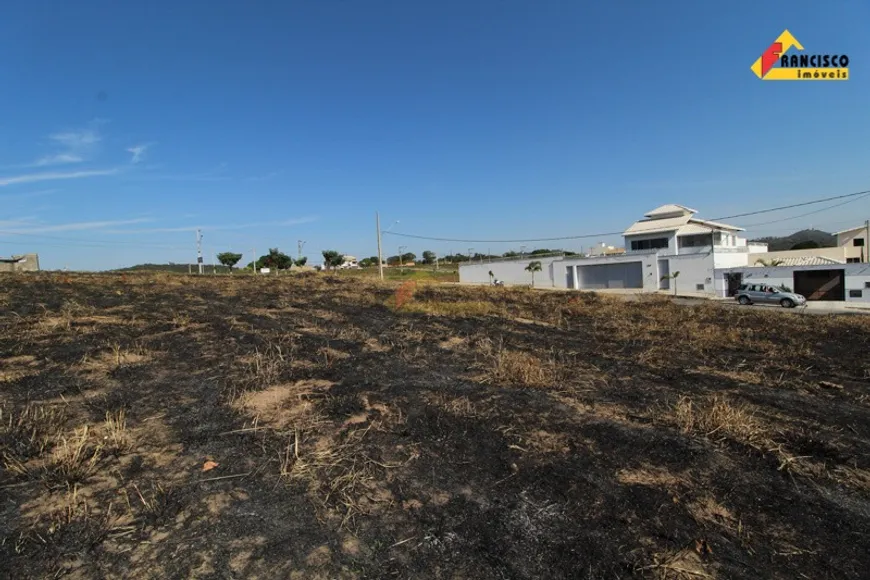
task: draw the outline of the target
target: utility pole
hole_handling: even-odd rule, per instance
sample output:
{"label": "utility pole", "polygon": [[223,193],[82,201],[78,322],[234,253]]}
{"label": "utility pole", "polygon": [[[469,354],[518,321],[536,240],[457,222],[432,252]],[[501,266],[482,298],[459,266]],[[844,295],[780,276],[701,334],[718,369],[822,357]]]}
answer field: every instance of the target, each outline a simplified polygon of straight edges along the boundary
{"label": "utility pole", "polygon": [[715,251],[715,230],[711,225],[711,253],[710,251],[711,259],[711,279],[713,291],[714,295],[716,292],[716,285],[715,272],[716,268]]}
{"label": "utility pole", "polygon": [[521,259],[524,259],[524,255],[526,247],[527,246],[524,245],[520,246],[520,253]]}
{"label": "utility pole", "polygon": [[398,258],[400,266],[400,272],[403,273],[404,271],[404,261],[402,256],[403,250],[407,248],[407,246],[399,246],[398,249]]}
{"label": "utility pole", "polygon": [[257,259],[256,256],[256,252],[254,248],[252,248],[252,271],[255,275],[256,273],[256,263]]}
{"label": "utility pole", "polygon": [[198,272],[200,275],[203,274],[203,268],[202,245],[202,237],[201,230],[197,229],[196,233],[197,237],[197,254]]}
{"label": "utility pole", "polygon": [[298,255],[297,259],[301,261],[302,255],[302,250],[306,242],[302,240],[298,240],[297,244],[298,246]]}
{"label": "utility pole", "polygon": [[377,239],[378,261],[378,266],[379,276],[380,280],[384,281],[383,264],[382,251],[381,232],[379,216],[379,212],[376,212],[376,219]]}
{"label": "utility pole", "polygon": [[468,257],[469,265],[472,261],[473,257],[473,248],[468,248]]}
{"label": "utility pole", "polygon": [[439,254],[435,253],[435,270],[438,271],[439,269],[439,262],[438,255]]}

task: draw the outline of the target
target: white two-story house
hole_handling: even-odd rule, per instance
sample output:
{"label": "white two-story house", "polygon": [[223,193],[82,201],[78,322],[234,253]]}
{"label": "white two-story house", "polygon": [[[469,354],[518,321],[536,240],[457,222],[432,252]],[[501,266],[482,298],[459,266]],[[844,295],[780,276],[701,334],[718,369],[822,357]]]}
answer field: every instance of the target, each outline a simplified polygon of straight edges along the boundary
{"label": "white two-story house", "polygon": [[650,211],[624,231],[625,255],[577,260],[567,259],[554,267],[565,266],[566,287],[578,289],[630,288],[651,291],[669,289],[677,285],[682,292],[714,293],[714,269],[746,266],[750,252],[766,252],[767,245],[750,244],[738,234],[744,229],[736,226],[695,218],[696,210],[681,205],[669,204]]}

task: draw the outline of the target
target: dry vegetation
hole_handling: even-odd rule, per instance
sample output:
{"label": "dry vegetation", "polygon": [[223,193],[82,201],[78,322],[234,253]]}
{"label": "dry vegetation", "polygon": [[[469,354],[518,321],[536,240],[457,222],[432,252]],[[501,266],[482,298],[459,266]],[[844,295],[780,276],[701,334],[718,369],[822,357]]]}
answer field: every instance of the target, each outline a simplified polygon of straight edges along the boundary
{"label": "dry vegetation", "polygon": [[41,274],[0,278],[0,578],[266,578],[862,578],[870,565],[870,365],[867,359],[870,319],[860,316],[800,316],[711,305],[679,306],[660,296],[632,302],[592,294],[375,282],[322,275],[285,278]]}

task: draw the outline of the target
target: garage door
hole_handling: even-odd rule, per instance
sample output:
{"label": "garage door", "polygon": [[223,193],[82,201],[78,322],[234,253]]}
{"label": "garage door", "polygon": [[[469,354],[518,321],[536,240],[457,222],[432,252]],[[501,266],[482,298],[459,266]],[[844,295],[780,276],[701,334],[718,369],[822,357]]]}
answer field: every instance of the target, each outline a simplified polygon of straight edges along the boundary
{"label": "garage door", "polygon": [[627,262],[624,263],[582,266],[578,267],[578,274],[579,288],[584,289],[636,288],[643,288],[642,262]]}
{"label": "garage door", "polygon": [[845,270],[817,270],[795,271],[793,275],[795,292],[804,296],[809,300],[817,300],[840,301],[845,300],[845,286],[844,282]]}

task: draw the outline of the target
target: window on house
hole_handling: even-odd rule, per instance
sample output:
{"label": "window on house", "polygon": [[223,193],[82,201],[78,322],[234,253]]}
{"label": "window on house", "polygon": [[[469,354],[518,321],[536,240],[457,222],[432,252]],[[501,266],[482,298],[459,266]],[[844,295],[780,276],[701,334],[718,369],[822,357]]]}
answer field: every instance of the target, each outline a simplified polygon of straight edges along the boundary
{"label": "window on house", "polygon": [[858,263],[860,262],[860,258],[854,257],[856,258],[848,258],[846,259],[846,263]]}
{"label": "window on house", "polygon": [[850,290],[849,291],[849,297],[852,298],[861,298],[864,292],[860,289],[852,289]]}
{"label": "window on house", "polygon": [[704,289],[704,284],[696,284],[696,290],[699,291],[703,291]]}
{"label": "window on house", "polygon": [[870,289],[870,282],[865,282],[865,288]]}
{"label": "window on house", "polygon": [[699,234],[698,235],[678,236],[678,247],[682,248],[687,247],[696,247],[711,246],[711,234]]}
{"label": "window on house", "polygon": [[863,247],[864,245],[864,239],[862,238],[857,238],[853,239],[853,246],[858,247]]}
{"label": "window on house", "polygon": [[657,249],[668,248],[668,238],[655,238],[657,239],[643,240],[633,240],[631,243],[631,248],[633,251],[642,250]]}

